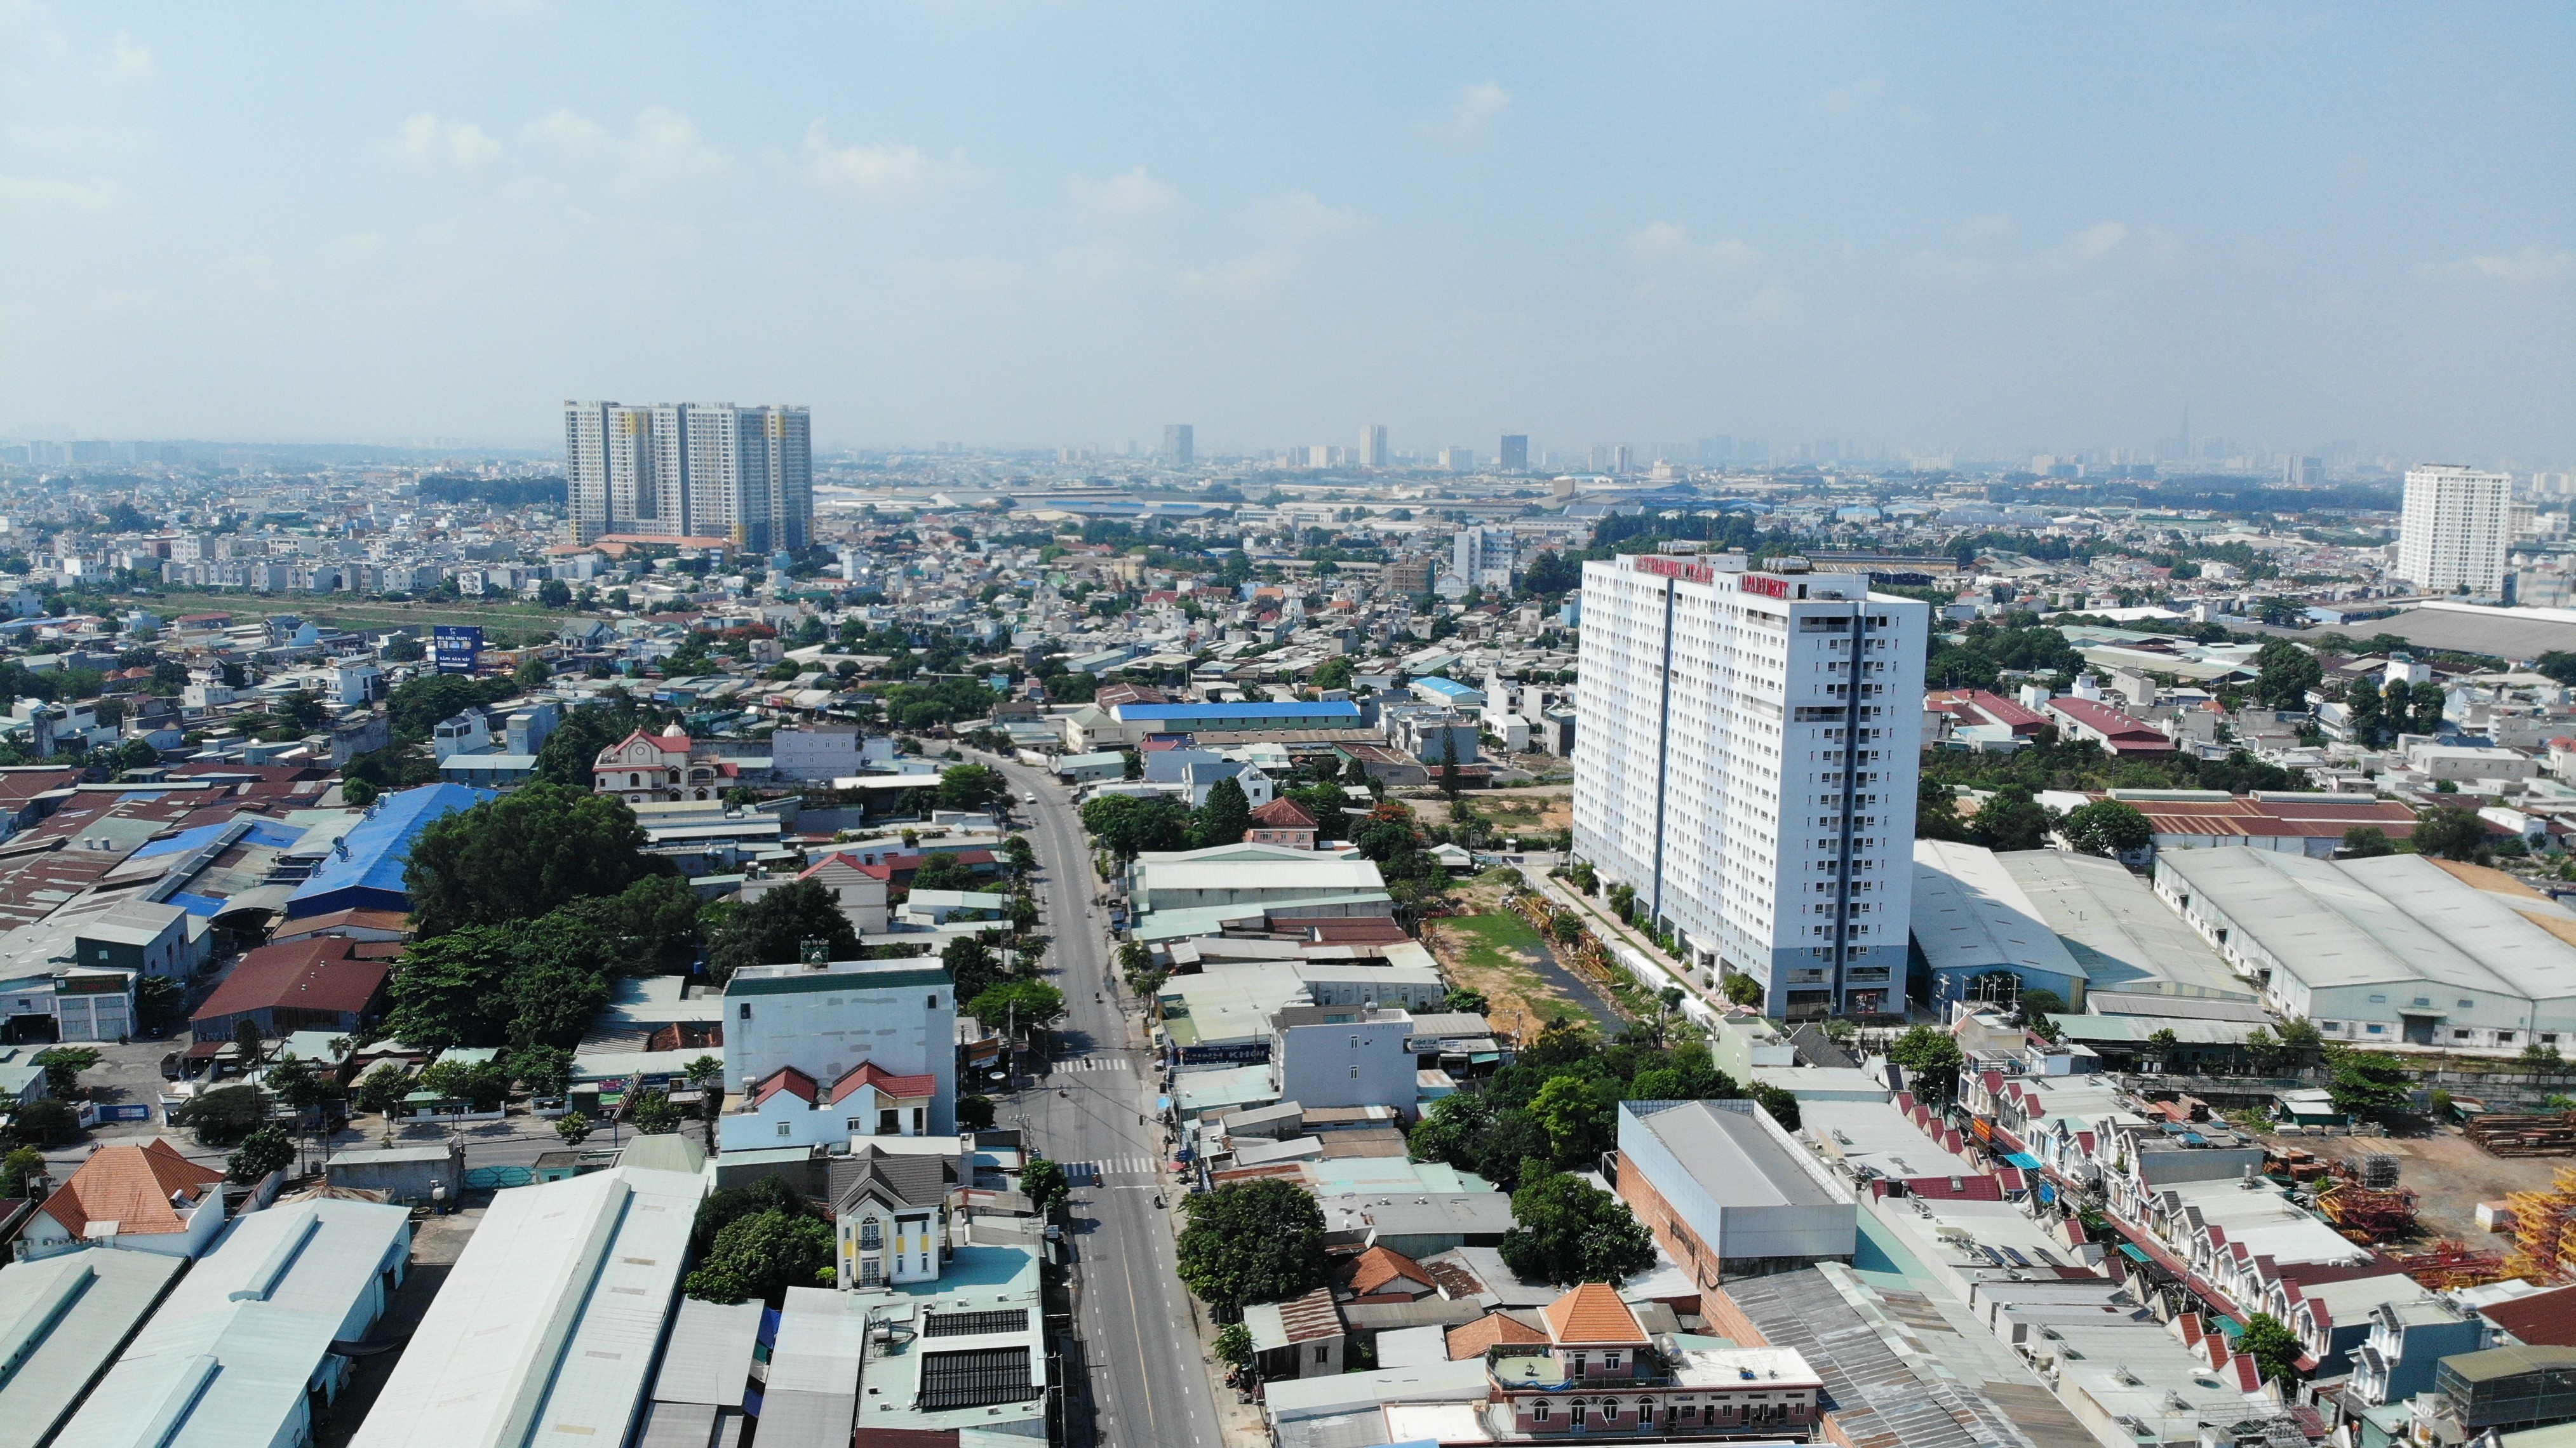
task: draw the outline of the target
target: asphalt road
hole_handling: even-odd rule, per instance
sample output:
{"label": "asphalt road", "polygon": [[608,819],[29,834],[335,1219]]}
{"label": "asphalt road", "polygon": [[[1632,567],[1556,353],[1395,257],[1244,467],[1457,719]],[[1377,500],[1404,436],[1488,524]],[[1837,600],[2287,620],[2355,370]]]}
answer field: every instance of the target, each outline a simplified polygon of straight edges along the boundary
{"label": "asphalt road", "polygon": [[1176,1278],[1174,1247],[1178,1199],[1159,1170],[1168,1147],[1155,1111],[1159,1080],[1133,998],[1106,981],[1113,959],[1088,848],[1068,795],[1039,770],[1004,765],[1016,793],[1036,795],[1037,804],[1018,804],[1038,856],[1051,972],[1070,1005],[1047,1077],[1023,1084],[1016,1100],[1003,1107],[1003,1120],[1021,1126],[1038,1149],[1065,1164],[1074,1185],[1069,1233],[1075,1265],[1075,1318],[1092,1417],[1070,1412],[1072,1442],[1114,1448],[1219,1448],[1222,1439],[1205,1361],[1190,1317],[1196,1308]]}

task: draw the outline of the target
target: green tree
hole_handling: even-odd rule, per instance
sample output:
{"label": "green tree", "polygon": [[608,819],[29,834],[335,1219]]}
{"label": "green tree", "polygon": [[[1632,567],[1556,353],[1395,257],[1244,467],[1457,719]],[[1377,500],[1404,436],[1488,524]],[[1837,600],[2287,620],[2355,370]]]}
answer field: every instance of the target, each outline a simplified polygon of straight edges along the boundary
{"label": "green tree", "polygon": [[645,1090],[627,1098],[623,1104],[624,1113],[639,1134],[655,1135],[675,1132],[681,1120],[681,1109],[671,1101],[665,1091]]}
{"label": "green tree", "polygon": [[1256,1347],[1248,1326],[1240,1322],[1226,1324],[1218,1333],[1215,1342],[1216,1351],[1221,1360],[1240,1372],[1249,1370],[1256,1358]]}
{"label": "green tree", "polygon": [[2153,826],[2144,813],[2134,806],[2118,800],[2105,799],[2072,810],[2064,816],[2059,830],[2077,852],[2115,858],[2148,849],[2153,843]]}
{"label": "green tree", "polygon": [[942,964],[951,976],[956,998],[971,1001],[1001,981],[1003,977],[997,958],[984,943],[972,936],[959,936],[951,939],[942,952]]}
{"label": "green tree", "polygon": [[1015,873],[1025,874],[1035,869],[1038,864],[1034,848],[1025,835],[1013,834],[1004,841],[1004,851],[1006,862]]}
{"label": "green tree", "polygon": [[1490,1004],[1485,994],[1471,988],[1453,987],[1447,992],[1443,1007],[1449,1011],[1483,1016],[1490,1010]]}
{"label": "green tree", "polygon": [[185,990],[177,981],[165,976],[146,975],[139,978],[136,983],[138,1014],[147,1030],[157,1031],[173,1023],[182,1012],[185,1002]]}
{"label": "green tree", "polygon": [[1975,830],[1987,847],[1998,852],[2045,849],[2048,835],[2056,820],[2051,810],[2035,802],[2029,789],[2018,784],[2004,784],[1981,806],[1975,818]]}
{"label": "green tree", "polygon": [[708,957],[710,974],[719,984],[747,965],[796,963],[803,958],[806,941],[819,941],[829,960],[852,960],[860,955],[859,937],[830,890],[817,881],[802,880],[768,891],[726,916],[709,932]]}
{"label": "green tree", "polygon": [[1191,819],[1189,808],[1169,796],[1103,795],[1082,805],[1082,823],[1104,849],[1129,860],[1142,853],[1184,849],[1189,843]]}
{"label": "green tree", "polygon": [[273,1124],[263,1126],[249,1133],[227,1160],[227,1180],[240,1185],[252,1185],[291,1164],[295,1154],[293,1143],[283,1128]]}
{"label": "green tree", "polygon": [[577,1150],[595,1130],[595,1124],[584,1114],[578,1111],[572,1111],[557,1119],[554,1130],[567,1147]]}
{"label": "green tree", "polygon": [[1021,1178],[1021,1189],[1042,1216],[1052,1216],[1066,1204],[1070,1195],[1070,1181],[1061,1163],[1041,1155],[1032,1155],[1025,1163]]}
{"label": "green tree", "polygon": [[1348,657],[1333,656],[1317,666],[1308,681],[1318,691],[1348,690],[1352,687],[1355,671]]}
{"label": "green tree", "polygon": [[387,714],[396,744],[416,744],[430,739],[436,725],[468,708],[492,704],[518,691],[514,681],[503,678],[479,678],[450,674],[427,674],[396,686],[387,697]]}
{"label": "green tree", "polygon": [[741,1186],[714,1191],[701,1201],[692,1223],[690,1252],[701,1259],[712,1252],[717,1234],[729,1223],[767,1211],[776,1210],[813,1216],[815,1209],[782,1176],[764,1175]]}
{"label": "green tree", "polygon": [[966,1007],[969,1013],[988,1028],[999,1028],[1007,1021],[1015,1021],[1022,1030],[1042,1028],[1061,1018],[1065,1010],[1064,996],[1058,987],[1040,980],[1013,980],[990,986],[971,999]]}
{"label": "green tree", "polygon": [[578,898],[618,894],[645,876],[670,872],[667,863],[641,853],[647,840],[631,809],[619,798],[533,782],[501,796],[432,821],[416,838],[405,873],[416,938],[430,939],[462,927],[531,919]]}
{"label": "green tree", "polygon": [[2341,849],[2346,856],[2353,858],[2372,858],[2390,855],[2396,852],[2395,844],[2378,827],[2357,825],[2349,828],[2343,838]]}
{"label": "green tree", "polygon": [[1550,1171],[1533,1176],[1525,1173],[1511,1200],[1514,1225],[1498,1246],[1503,1262],[1522,1279],[1568,1284],[1590,1281],[1616,1283],[1654,1264],[1654,1242],[1623,1201],[1570,1173]]}
{"label": "green tree", "polygon": [[74,1045],[52,1046],[37,1054],[32,1060],[43,1069],[48,1095],[69,1099],[78,1088],[78,1077],[81,1072],[96,1066],[102,1057],[100,1051],[93,1047]]}
{"label": "green tree", "polygon": [[1244,1305],[1290,1299],[1321,1285],[1328,1279],[1323,1217],[1316,1199],[1304,1188],[1275,1178],[1228,1184],[1185,1200],[1186,1225],[1177,1243],[1178,1276],[1225,1320],[1239,1320]]}
{"label": "green tree", "polygon": [[2409,691],[2409,723],[2411,732],[2428,735],[2438,734],[2444,721],[2445,691],[2438,682],[2424,681],[2413,684]]}
{"label": "green tree", "polygon": [[929,851],[924,853],[911,876],[908,889],[915,890],[979,891],[985,883],[955,851]]}
{"label": "green tree", "polygon": [[2263,1380],[2290,1383],[2297,1381],[2297,1362],[2305,1353],[2305,1348],[2294,1331],[2270,1314],[2256,1313],[2248,1319],[2235,1345],[2237,1351],[2253,1358]]}
{"label": "green tree", "polygon": [[1553,1163],[1560,1166],[1583,1164],[1609,1148],[1615,1128],[1616,1106],[1620,1096],[1619,1082],[1587,1079],[1562,1074],[1546,1082],[1527,1107],[1546,1134]]}
{"label": "green tree", "polygon": [[1917,1099],[1928,1104],[1942,1104],[1950,1100],[1965,1056],[1953,1037],[1928,1025],[1915,1025],[1889,1048],[1888,1059],[1907,1069],[1909,1088]]}
{"label": "green tree", "polygon": [[2334,1048],[2328,1052],[2329,1090],[2336,1110],[2362,1116],[2383,1116],[2405,1110],[2413,1081],[2402,1062],[2391,1053]]}
{"label": "green tree", "polygon": [[362,1110],[378,1114],[388,1114],[395,1110],[413,1088],[412,1078],[402,1066],[391,1062],[383,1062],[372,1068],[357,1084],[353,1092],[353,1099]]}
{"label": "green tree", "polygon": [[568,1092],[574,1068],[572,1052],[563,1047],[549,1044],[528,1044],[508,1052],[507,1070],[535,1097],[560,1098]]}
{"label": "green tree", "polygon": [[2438,807],[2422,812],[2410,840],[2418,853],[2463,862],[2475,861],[2489,852],[2486,825],[2475,812],[2457,807]]}
{"label": "green tree", "polygon": [[1743,973],[1728,973],[1721,984],[1723,992],[1730,1003],[1749,1007],[1760,1005],[1763,999],[1763,988],[1761,982],[1753,976]]}
{"label": "green tree", "polygon": [[1009,797],[1008,781],[997,768],[979,764],[959,764],[942,771],[937,792],[937,807],[946,810],[974,813],[987,811]]}
{"label": "green tree", "polygon": [[199,1095],[172,1113],[172,1124],[189,1127],[201,1145],[226,1149],[243,1141],[266,1122],[266,1095],[255,1085],[244,1083],[218,1087]]}
{"label": "green tree", "polygon": [[2293,711],[2307,708],[2306,692],[2322,683],[2322,666],[2312,652],[2289,640],[2275,639],[2262,647],[2254,659],[2259,672],[2253,691],[2256,701],[2268,709]]}
{"label": "green tree", "polygon": [[1196,811],[1192,825],[1193,844],[1201,848],[1240,843],[1249,827],[1250,806],[1241,785],[1234,778],[1223,778],[1210,787],[1204,803]]}
{"label": "green tree", "polygon": [[962,1130],[983,1130],[992,1128],[997,1118],[997,1104],[988,1096],[976,1094],[960,1097],[957,1104],[957,1118]]}
{"label": "green tree", "polygon": [[380,795],[379,787],[365,778],[347,778],[342,781],[341,796],[343,804],[349,808],[363,810],[374,804]]}
{"label": "green tree", "polygon": [[34,1148],[22,1146],[9,1151],[5,1158],[0,1158],[0,1197],[21,1199],[34,1195],[29,1185],[34,1179],[45,1175],[47,1170],[43,1154]]}
{"label": "green tree", "polygon": [[9,1138],[22,1144],[53,1145],[77,1139],[82,1133],[76,1109],[68,1103],[54,1098],[44,1098],[21,1107],[14,1113]]}
{"label": "green tree", "polygon": [[684,1283],[688,1297],[728,1304],[758,1299],[777,1307],[788,1287],[830,1285],[835,1248],[831,1227],[811,1215],[772,1209],[733,1220],[716,1233],[712,1251]]}

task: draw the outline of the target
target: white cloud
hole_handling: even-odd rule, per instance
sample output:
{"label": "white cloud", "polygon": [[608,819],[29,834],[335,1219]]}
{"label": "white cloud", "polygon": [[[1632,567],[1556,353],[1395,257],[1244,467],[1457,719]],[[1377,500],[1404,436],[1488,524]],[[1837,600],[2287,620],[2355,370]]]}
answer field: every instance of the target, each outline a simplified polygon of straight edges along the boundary
{"label": "white cloud", "polygon": [[2478,255],[2447,263],[2427,263],[2417,266],[2418,275],[2428,279],[2494,281],[2517,285],[2545,285],[2576,278],[2576,251],[2547,251],[2535,244],[2513,253]]}
{"label": "white cloud", "polygon": [[1746,302],[1745,313],[1748,319],[1760,322],[1784,321],[1796,314],[1800,298],[1798,293],[1780,281],[1774,279],[1757,290]]}
{"label": "white cloud", "polygon": [[124,190],[116,182],[104,180],[85,184],[48,177],[0,175],[0,211],[18,217],[56,216],[107,211],[124,198]]}
{"label": "white cloud", "polygon": [[1854,115],[1885,92],[1884,79],[1877,77],[1868,77],[1831,88],[1821,98],[1822,105],[1829,112],[1839,115]]}
{"label": "white cloud", "polygon": [[1740,239],[1730,238],[1703,244],[1692,241],[1683,226],[1668,222],[1655,222],[1630,234],[1625,243],[1632,260],[1641,265],[1666,267],[1687,266],[1729,271],[1744,270],[1761,262],[1761,253]]}
{"label": "white cloud", "polygon": [[1328,206],[1311,193],[1299,192],[1277,197],[1254,208],[1252,218],[1256,229],[1280,241],[1294,243],[1310,242],[1367,230],[1371,224],[1367,217]]}
{"label": "white cloud", "polygon": [[626,135],[568,109],[557,109],[528,124],[521,132],[522,144],[551,154],[556,160],[588,168],[617,191],[633,194],[724,176],[735,170],[733,158],[704,139],[687,113],[654,105],[640,111]]}
{"label": "white cloud", "polygon": [[704,140],[685,113],[654,105],[640,113],[624,149],[628,182],[649,186],[721,176],[732,169],[732,159]]}
{"label": "white cloud", "polygon": [[567,109],[558,109],[529,124],[522,132],[523,140],[545,144],[567,159],[590,160],[605,154],[611,146],[612,137],[608,129]]}
{"label": "white cloud", "polygon": [[1972,217],[1962,229],[1962,238],[1970,242],[1982,242],[1998,240],[2010,235],[2014,228],[2009,216],[2001,214],[1988,214]]}
{"label": "white cloud", "polygon": [[2043,254],[2040,259],[2043,265],[2062,270],[2076,269],[2101,261],[2120,248],[2129,235],[2129,227],[2123,222],[2110,220],[2096,223],[2075,233],[2057,247]]}
{"label": "white cloud", "polygon": [[148,81],[154,77],[155,69],[153,54],[149,48],[133,41],[127,31],[119,30],[113,41],[112,75],[121,80]]}
{"label": "white cloud", "polygon": [[500,157],[502,145],[471,122],[443,122],[432,112],[422,111],[407,118],[387,146],[389,152],[417,167],[426,169],[445,165],[472,172]]}
{"label": "white cloud", "polygon": [[1440,121],[1426,128],[1436,133],[1457,140],[1471,140],[1482,136],[1492,121],[1508,110],[1512,100],[1511,93],[1493,80],[1462,87],[1448,114]]}
{"label": "white cloud", "polygon": [[1175,187],[1152,178],[1141,164],[1130,171],[1100,181],[1079,172],[1068,179],[1068,191],[1077,209],[1096,219],[1136,219],[1167,214],[1177,207],[1180,195]]}
{"label": "white cloud", "polygon": [[905,144],[856,144],[836,147],[830,140],[825,121],[818,117],[811,123],[805,136],[803,172],[810,184],[829,190],[844,191],[874,200],[900,199],[973,178],[961,150],[945,162],[926,155],[917,147]]}

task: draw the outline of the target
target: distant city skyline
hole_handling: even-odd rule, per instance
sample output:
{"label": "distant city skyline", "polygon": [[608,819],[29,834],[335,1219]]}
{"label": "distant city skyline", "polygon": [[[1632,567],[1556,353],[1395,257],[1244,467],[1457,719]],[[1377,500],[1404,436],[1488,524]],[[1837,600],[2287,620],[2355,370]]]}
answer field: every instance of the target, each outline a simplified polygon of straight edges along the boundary
{"label": "distant city skyline", "polygon": [[816,446],[1122,446],[1189,417],[1199,458],[1294,446],[1368,452],[1371,423],[1415,456],[1527,434],[1535,454],[1730,435],[1854,439],[1918,454],[2156,449],[2188,407],[2194,434],[2266,448],[2544,468],[2576,454],[2576,190],[2559,184],[2576,149],[2576,16],[2563,7],[2295,5],[1956,12],[1895,7],[1330,7],[1314,12],[872,8],[743,16],[678,5],[614,26],[598,6],[469,6],[450,11],[240,12],[21,4],[0,17],[0,434],[14,438],[457,439],[463,446],[544,447],[563,396],[798,396],[828,422]]}

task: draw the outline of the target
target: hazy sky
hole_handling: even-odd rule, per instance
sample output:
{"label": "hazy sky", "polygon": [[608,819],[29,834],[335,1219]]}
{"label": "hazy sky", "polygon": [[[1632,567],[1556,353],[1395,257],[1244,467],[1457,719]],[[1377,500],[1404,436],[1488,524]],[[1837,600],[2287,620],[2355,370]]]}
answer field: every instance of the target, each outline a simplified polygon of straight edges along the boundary
{"label": "hazy sky", "polygon": [[1542,449],[1733,434],[1942,448],[2148,446],[2190,405],[2196,434],[2306,450],[2340,438],[2408,454],[2576,459],[2576,9],[2562,4],[2145,6],[1519,5],[54,5],[0,0],[0,432],[39,437],[559,441],[564,397],[806,402],[821,442],[1153,445],[1165,421],[1194,421],[1202,450],[1356,438],[1376,420],[1407,450],[1529,431]]}

